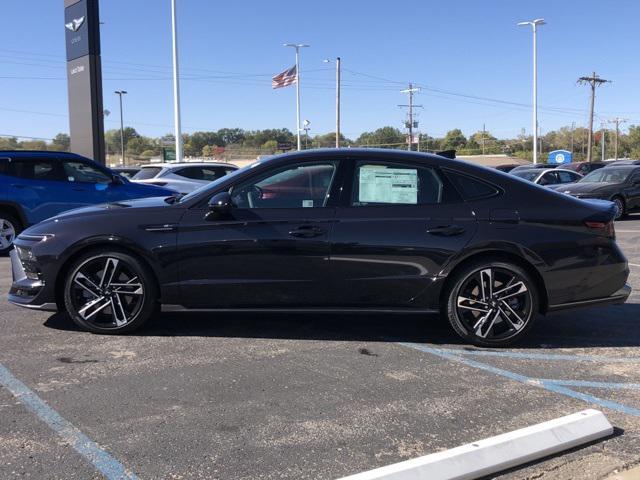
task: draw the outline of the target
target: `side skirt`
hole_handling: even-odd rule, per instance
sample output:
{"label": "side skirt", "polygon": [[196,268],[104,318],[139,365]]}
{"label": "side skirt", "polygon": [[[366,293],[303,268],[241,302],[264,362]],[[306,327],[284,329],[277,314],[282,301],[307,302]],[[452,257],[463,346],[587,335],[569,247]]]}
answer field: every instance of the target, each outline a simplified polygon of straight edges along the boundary
{"label": "side skirt", "polygon": [[160,307],[162,312],[242,312],[283,313],[301,312],[306,313],[367,313],[422,314],[435,314],[440,313],[438,309],[395,308],[328,308],[324,307],[316,308],[311,307],[297,308],[200,308],[188,308],[181,305],[164,304]]}

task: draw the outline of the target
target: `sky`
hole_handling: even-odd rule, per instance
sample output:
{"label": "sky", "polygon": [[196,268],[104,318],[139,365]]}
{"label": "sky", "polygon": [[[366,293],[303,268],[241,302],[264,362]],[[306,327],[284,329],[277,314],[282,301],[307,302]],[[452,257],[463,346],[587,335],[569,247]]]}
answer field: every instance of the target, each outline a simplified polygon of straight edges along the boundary
{"label": "sky", "polygon": [[[589,87],[575,84],[578,77],[594,72],[613,81],[597,89],[595,125],[617,116],[629,119],[625,125],[640,124],[640,74],[638,24],[640,4],[637,0],[528,0],[477,0],[419,1],[406,4],[376,0],[325,0],[321,2],[177,0],[183,131],[214,130],[228,126],[246,129],[285,128],[295,131],[295,87],[272,90],[270,77],[294,65],[294,50],[281,45],[288,42],[311,44],[301,52],[301,117],[310,121],[310,135],[335,131],[335,66],[322,60],[342,58],[342,131],[349,139],[387,124],[402,129],[406,94],[399,92],[411,82],[423,88],[416,97],[419,131],[437,137],[456,127],[468,135],[484,128],[499,138],[515,137],[524,129],[531,134],[532,36],[530,27],[515,26],[520,21],[544,18],[547,24],[539,28],[539,122],[542,133],[567,125],[587,126]],[[3,1],[0,52],[0,135],[49,138],[60,132],[68,132],[63,0]],[[120,127],[116,89],[129,91],[124,100],[125,124],[148,136],[159,136],[173,131],[170,0],[102,0],[100,4],[104,102],[107,129]]]}

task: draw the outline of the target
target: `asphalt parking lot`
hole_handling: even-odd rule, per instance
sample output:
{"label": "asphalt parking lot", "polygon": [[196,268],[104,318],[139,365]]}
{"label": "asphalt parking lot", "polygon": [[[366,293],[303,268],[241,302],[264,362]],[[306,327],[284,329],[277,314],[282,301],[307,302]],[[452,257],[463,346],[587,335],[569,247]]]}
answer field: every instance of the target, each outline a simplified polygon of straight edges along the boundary
{"label": "asphalt parking lot", "polygon": [[[589,408],[601,409],[617,429],[612,438],[503,474],[500,478],[562,478],[599,479],[640,462],[640,215],[617,223],[618,240],[632,265],[630,281],[636,290],[626,305],[586,309],[541,318],[527,342],[510,349],[484,350],[462,345],[446,325],[437,319],[411,315],[348,315],[163,314],[141,332],[128,336],[98,336],[79,331],[63,315],[25,311],[0,300],[0,458],[0,478],[68,479],[104,478],[101,472],[125,472],[135,479],[331,479],[445,449]],[[5,295],[10,283],[9,259],[0,257],[0,289]]]}

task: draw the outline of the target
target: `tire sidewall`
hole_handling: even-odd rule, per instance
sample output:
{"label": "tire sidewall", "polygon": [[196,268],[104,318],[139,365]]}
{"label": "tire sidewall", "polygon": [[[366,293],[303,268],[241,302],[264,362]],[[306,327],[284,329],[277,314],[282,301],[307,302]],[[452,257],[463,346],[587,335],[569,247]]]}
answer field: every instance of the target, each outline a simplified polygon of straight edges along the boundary
{"label": "tire sidewall", "polygon": [[[617,209],[617,213],[614,220],[618,220],[624,218],[626,214],[626,206],[624,201],[621,197],[617,196],[615,196],[612,200],[616,205]],[[620,208],[619,206],[618,208],[618,204],[622,207]]]}
{"label": "tire sidewall", "polygon": [[[67,271],[64,283],[64,303],[67,313],[74,322],[83,329],[94,333],[107,334],[120,334],[134,331],[139,328],[149,320],[155,310],[158,296],[156,287],[152,275],[143,263],[136,258],[126,253],[112,250],[102,250],[87,253],[74,262]],[[127,264],[139,277],[143,285],[144,293],[143,304],[135,318],[124,326],[113,328],[102,328],[84,320],[76,311],[71,298],[71,285],[76,274],[87,262],[108,257],[115,258]]]}
{"label": "tire sidewall", "polygon": [[[539,296],[536,285],[531,277],[524,269],[517,265],[506,261],[488,261],[484,262],[474,262],[457,273],[448,291],[446,308],[448,321],[457,334],[465,340],[477,346],[488,347],[502,347],[510,345],[517,342],[525,336],[533,326],[539,311]],[[459,291],[466,279],[470,276],[485,268],[496,268],[509,270],[518,275],[524,280],[531,295],[531,311],[524,327],[518,332],[510,338],[499,340],[483,339],[468,331],[459,317],[457,311],[457,299]]]}

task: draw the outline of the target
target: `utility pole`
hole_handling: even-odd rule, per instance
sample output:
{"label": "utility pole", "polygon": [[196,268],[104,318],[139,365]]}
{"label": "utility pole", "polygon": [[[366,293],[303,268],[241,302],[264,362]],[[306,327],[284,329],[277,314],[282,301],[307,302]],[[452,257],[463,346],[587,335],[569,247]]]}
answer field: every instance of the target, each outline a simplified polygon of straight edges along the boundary
{"label": "utility pole", "polygon": [[618,147],[619,131],[619,127],[621,123],[623,123],[627,122],[627,119],[617,117],[608,121],[611,123],[615,124],[615,130],[614,151],[614,157],[616,161],[618,158]]}
{"label": "utility pole", "polygon": [[483,122],[482,139],[482,154],[484,157],[485,153],[485,134],[486,130],[485,125]]}
{"label": "utility pole", "polygon": [[125,158],[124,135],[124,130],[123,113],[123,109],[122,96],[127,94],[127,91],[122,90],[113,92],[119,96],[120,114],[121,126],[120,130],[121,144],[121,164],[124,165],[125,163]]}
{"label": "utility pole", "polygon": [[577,82],[579,84],[588,84],[591,88],[590,106],[589,127],[588,134],[587,157],[588,162],[592,162],[593,125],[595,94],[596,87],[597,87],[604,83],[610,82],[611,81],[600,78],[595,72],[590,76],[584,76],[579,78]]}
{"label": "utility pole", "polygon": [[401,93],[407,93],[409,96],[409,103],[407,104],[397,105],[400,107],[408,108],[408,121],[407,121],[409,133],[408,150],[413,150],[413,139],[414,117],[413,108],[422,108],[422,105],[413,105],[413,97],[414,93],[420,92],[420,88],[414,88],[412,83],[409,83],[409,88],[401,91]]}
{"label": "utility pole", "polygon": [[[337,57],[335,61],[336,67],[336,96],[335,100],[336,106],[335,105],[336,113],[336,129],[335,147],[340,149],[340,121],[341,83],[341,58]],[[322,61],[325,63],[330,63],[332,60],[326,59]]]}

